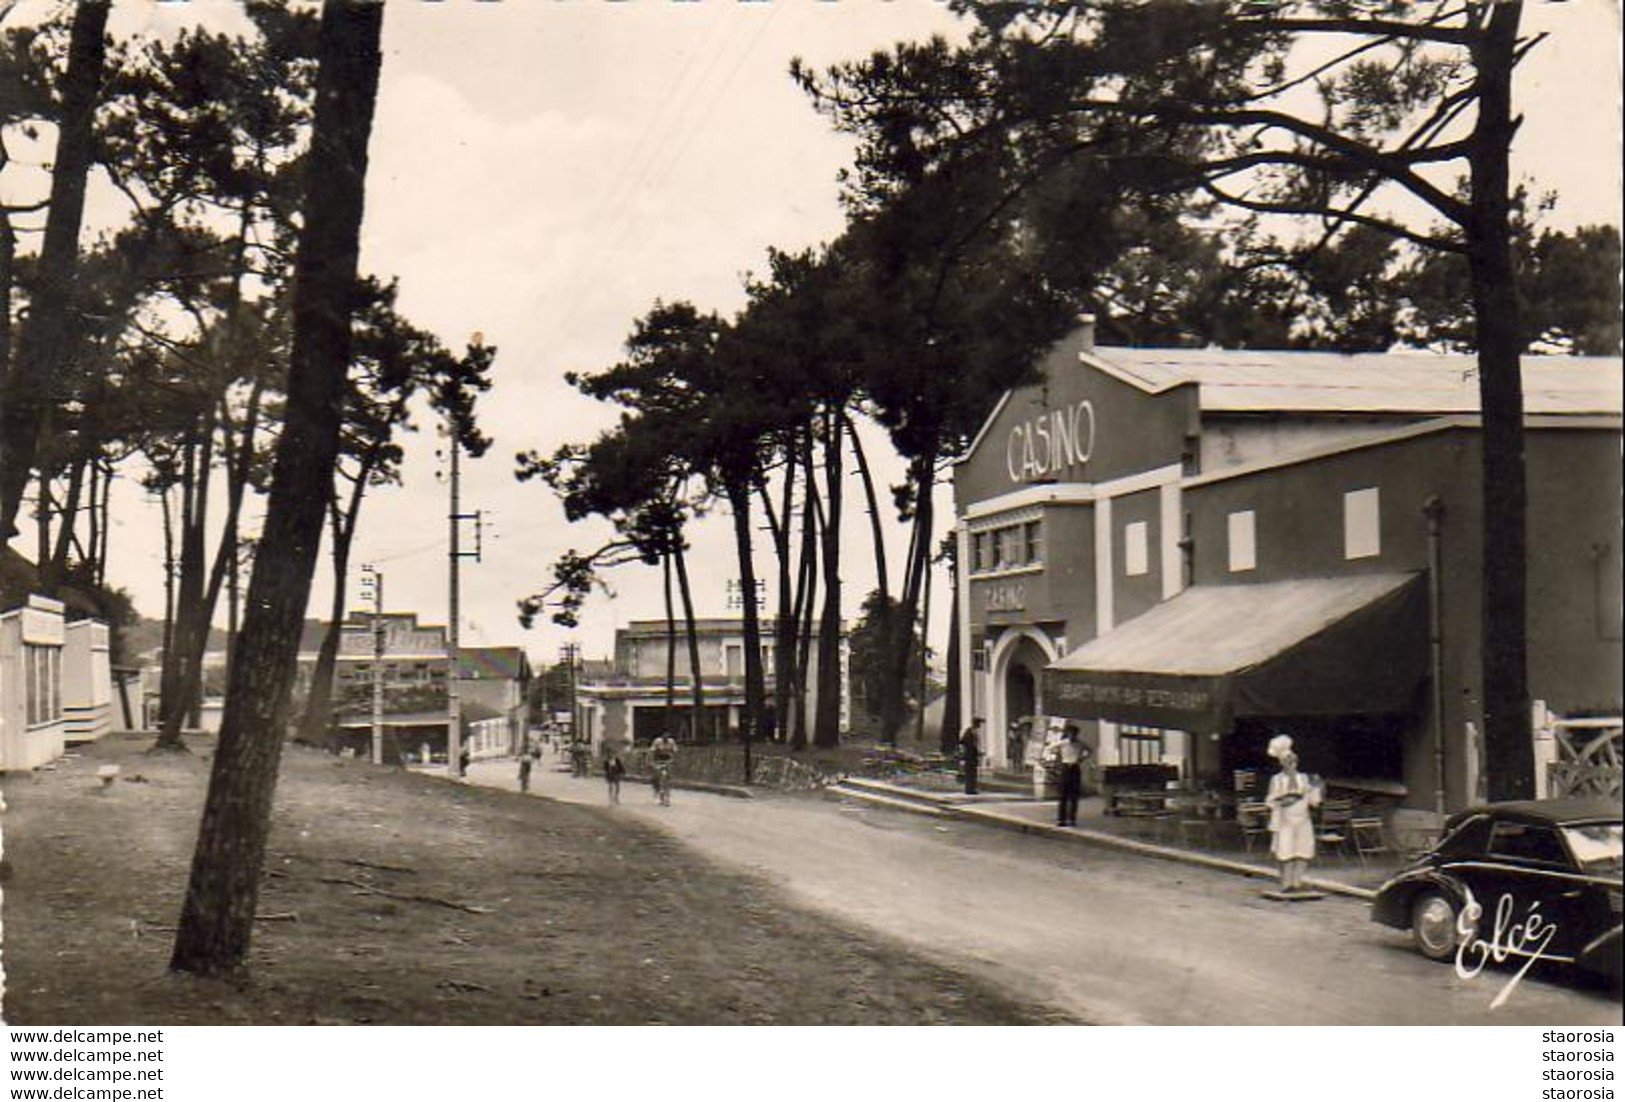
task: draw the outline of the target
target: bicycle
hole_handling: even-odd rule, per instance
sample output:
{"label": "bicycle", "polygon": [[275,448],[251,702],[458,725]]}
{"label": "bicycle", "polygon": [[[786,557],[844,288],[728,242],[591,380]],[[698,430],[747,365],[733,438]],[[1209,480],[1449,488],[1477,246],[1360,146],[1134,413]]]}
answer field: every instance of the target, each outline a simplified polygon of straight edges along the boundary
{"label": "bicycle", "polygon": [[671,780],[669,763],[655,763],[653,767],[652,786],[659,801],[662,806],[670,806],[671,800]]}

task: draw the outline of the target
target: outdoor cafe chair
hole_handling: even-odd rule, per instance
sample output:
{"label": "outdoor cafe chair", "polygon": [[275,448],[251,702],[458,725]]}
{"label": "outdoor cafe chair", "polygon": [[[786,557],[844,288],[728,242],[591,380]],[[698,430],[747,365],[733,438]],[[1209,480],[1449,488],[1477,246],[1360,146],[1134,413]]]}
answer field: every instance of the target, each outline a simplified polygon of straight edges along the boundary
{"label": "outdoor cafe chair", "polygon": [[1349,834],[1357,856],[1363,866],[1368,856],[1394,853],[1384,836],[1382,818],[1375,816],[1355,816],[1349,820]]}
{"label": "outdoor cafe chair", "polygon": [[1319,821],[1316,828],[1315,837],[1317,845],[1334,850],[1346,860],[1351,834],[1351,823],[1355,806],[1351,799],[1325,799],[1319,807]]}
{"label": "outdoor cafe chair", "polygon": [[1250,854],[1255,840],[1264,839],[1267,845],[1270,832],[1269,827],[1270,808],[1266,803],[1255,801],[1245,801],[1237,805],[1236,814],[1236,822],[1244,844],[1245,851]]}

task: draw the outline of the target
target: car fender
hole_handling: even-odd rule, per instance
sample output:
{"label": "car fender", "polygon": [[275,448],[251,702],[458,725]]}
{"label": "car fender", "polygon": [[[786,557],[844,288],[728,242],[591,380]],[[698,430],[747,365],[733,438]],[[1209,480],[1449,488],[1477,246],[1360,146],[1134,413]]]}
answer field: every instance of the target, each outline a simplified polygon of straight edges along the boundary
{"label": "car fender", "polygon": [[1583,970],[1620,981],[1622,974],[1621,949],[1622,926],[1617,924],[1588,943],[1576,956],[1576,964]]}
{"label": "car fender", "polygon": [[1392,878],[1379,888],[1373,900],[1370,917],[1372,921],[1400,929],[1409,929],[1412,909],[1416,897],[1424,890],[1441,890],[1460,907],[1465,907],[1472,894],[1460,879],[1430,867],[1406,870]]}

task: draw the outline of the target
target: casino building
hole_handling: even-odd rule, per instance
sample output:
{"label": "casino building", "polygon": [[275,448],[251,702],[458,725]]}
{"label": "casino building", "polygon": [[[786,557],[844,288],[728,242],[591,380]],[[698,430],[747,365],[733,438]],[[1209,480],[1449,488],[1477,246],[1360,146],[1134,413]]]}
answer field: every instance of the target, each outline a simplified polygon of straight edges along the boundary
{"label": "casino building", "polygon": [[[1078,720],[1102,765],[1166,762],[1187,781],[1222,783],[1236,769],[1260,767],[1269,733],[1292,732],[1306,769],[1434,813],[1463,806],[1480,792],[1480,435],[1473,356],[1096,348],[1090,318],[1044,358],[1037,382],[1006,392],[955,469],[962,715],[984,717],[990,757],[1006,762],[1012,723],[1029,716]],[[1531,691],[1547,715],[1619,717],[1621,708],[1621,361],[1617,358],[1527,357],[1524,362],[1530,549],[1528,584]]]}

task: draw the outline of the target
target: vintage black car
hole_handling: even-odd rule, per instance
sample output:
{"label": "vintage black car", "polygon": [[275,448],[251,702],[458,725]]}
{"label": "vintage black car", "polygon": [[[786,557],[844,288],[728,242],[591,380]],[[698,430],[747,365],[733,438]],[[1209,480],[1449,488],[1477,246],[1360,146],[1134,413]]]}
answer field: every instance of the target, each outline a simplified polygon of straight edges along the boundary
{"label": "vintage black car", "polygon": [[1372,905],[1371,920],[1411,932],[1417,949],[1434,960],[1451,959],[1462,944],[1486,943],[1513,957],[1539,956],[1618,980],[1621,973],[1622,847],[1620,803],[1604,799],[1568,799],[1498,803],[1472,808],[1450,817],[1439,845],[1381,886]]}

